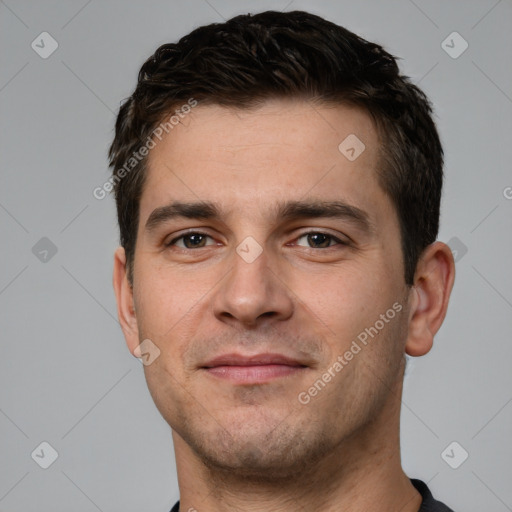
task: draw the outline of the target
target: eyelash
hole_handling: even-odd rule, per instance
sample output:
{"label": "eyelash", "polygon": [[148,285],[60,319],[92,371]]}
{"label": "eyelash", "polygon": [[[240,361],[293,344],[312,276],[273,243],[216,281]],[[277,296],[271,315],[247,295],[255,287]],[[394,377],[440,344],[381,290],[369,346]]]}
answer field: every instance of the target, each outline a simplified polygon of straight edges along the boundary
{"label": "eyelash", "polygon": [[[347,246],[351,245],[348,242],[344,241],[337,237],[327,232],[315,230],[301,233],[295,240],[298,240],[306,236],[314,234],[319,234],[324,235],[334,242],[334,244],[324,248],[312,247],[305,247],[311,249],[321,249],[325,250],[333,247],[336,245]],[[167,247],[172,247],[177,241],[182,239],[188,236],[194,235],[198,235],[214,239],[206,233],[198,231],[190,231],[192,232],[185,233],[173,239],[169,242],[164,245]],[[194,250],[194,248],[178,247],[178,249],[185,250]],[[206,247],[205,246],[197,248],[201,249]]]}

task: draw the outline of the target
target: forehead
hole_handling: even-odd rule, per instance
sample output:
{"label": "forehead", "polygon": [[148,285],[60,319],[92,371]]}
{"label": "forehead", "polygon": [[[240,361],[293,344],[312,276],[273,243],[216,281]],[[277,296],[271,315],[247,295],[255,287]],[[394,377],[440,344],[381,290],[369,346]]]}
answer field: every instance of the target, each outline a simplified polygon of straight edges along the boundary
{"label": "forehead", "polygon": [[357,108],[340,105],[318,105],[304,101],[274,100],[252,110],[236,110],[215,105],[197,106],[155,144],[148,157],[148,172],[140,206],[140,219],[143,223],[154,208],[174,201],[207,201],[216,203],[225,211],[242,212],[247,216],[264,214],[274,210],[270,207],[286,200],[299,200],[310,197],[332,200],[344,199],[361,207],[372,207],[376,202],[386,200],[376,178],[380,142],[374,125],[369,115]]}

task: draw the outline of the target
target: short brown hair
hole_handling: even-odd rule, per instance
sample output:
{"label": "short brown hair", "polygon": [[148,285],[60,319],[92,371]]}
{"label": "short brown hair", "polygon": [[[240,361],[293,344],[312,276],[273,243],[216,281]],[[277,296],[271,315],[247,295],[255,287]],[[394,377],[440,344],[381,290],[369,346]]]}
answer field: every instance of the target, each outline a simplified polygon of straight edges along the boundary
{"label": "short brown hair", "polygon": [[216,104],[232,108],[253,108],[271,98],[299,98],[327,103],[355,105],[372,115],[382,142],[382,161],[377,171],[380,185],[390,198],[398,214],[406,284],[412,285],[417,262],[422,251],[436,239],[438,233],[443,170],[443,151],[432,115],[431,105],[424,93],[405,76],[400,74],[395,58],[378,45],[365,40],[344,28],[315,15],[301,11],[285,12],[266,11],[258,14],[237,16],[221,24],[213,24],[197,28],[177,42],[162,45],[141,67],[135,91],[121,107],[117,118],[115,137],[108,152],[112,169],[121,243],[126,252],[129,282],[133,283],[133,264],[139,218],[139,208],[146,172],[147,157],[140,160],[133,170],[120,179],[118,172],[164,119],[178,107],[193,98],[201,104]]}

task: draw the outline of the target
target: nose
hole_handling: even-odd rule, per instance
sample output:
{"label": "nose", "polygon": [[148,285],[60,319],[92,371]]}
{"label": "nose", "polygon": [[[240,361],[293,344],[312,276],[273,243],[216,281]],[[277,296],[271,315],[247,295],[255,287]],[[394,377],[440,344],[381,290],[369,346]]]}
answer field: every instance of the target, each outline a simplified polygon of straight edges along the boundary
{"label": "nose", "polygon": [[235,327],[254,328],[264,323],[268,324],[289,319],[293,313],[293,305],[292,294],[283,281],[276,266],[271,264],[271,259],[264,249],[261,254],[253,261],[247,260],[234,251],[231,258],[232,267],[220,284],[213,299],[213,308],[216,318]]}

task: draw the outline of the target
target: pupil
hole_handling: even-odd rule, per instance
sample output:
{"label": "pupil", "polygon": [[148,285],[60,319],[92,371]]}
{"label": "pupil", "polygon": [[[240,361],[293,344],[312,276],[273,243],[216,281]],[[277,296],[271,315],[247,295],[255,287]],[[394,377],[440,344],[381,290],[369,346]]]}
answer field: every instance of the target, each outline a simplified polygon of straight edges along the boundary
{"label": "pupil", "polygon": [[[196,247],[200,245],[203,240],[203,235],[197,234],[191,234],[193,235],[188,235],[185,239],[185,244],[188,248],[188,246]],[[187,245],[187,241],[189,242]]]}
{"label": "pupil", "polygon": [[323,247],[328,247],[329,245],[329,238],[327,235],[320,233],[314,233],[316,234],[312,234],[308,235],[308,240],[310,244]]}

